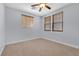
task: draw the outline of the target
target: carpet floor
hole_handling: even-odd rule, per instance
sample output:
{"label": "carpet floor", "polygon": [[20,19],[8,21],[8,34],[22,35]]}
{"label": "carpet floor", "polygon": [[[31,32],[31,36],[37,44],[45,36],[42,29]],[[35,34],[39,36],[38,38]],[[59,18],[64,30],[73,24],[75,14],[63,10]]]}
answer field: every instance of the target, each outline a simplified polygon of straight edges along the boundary
{"label": "carpet floor", "polygon": [[64,45],[51,41],[45,39],[39,38],[37,39],[35,39],[23,42],[12,44],[6,46],[2,54],[2,56],[79,56],[79,49],[74,48]]}

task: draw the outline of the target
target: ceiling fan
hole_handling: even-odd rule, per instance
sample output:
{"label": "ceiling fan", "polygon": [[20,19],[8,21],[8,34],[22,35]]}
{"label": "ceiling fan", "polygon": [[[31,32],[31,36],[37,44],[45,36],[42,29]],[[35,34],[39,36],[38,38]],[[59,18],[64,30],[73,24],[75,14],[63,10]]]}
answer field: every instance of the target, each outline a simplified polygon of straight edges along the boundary
{"label": "ceiling fan", "polygon": [[39,7],[39,12],[44,8],[46,8],[50,10],[51,9],[50,5],[49,7],[47,3],[41,3],[32,5],[30,6],[34,7]]}

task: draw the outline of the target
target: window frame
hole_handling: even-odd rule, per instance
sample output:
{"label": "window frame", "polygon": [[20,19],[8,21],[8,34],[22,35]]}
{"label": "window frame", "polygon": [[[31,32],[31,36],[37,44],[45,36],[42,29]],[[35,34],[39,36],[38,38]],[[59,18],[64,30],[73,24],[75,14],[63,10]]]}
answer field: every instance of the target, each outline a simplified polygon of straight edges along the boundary
{"label": "window frame", "polygon": [[[53,23],[52,28],[53,28],[52,31],[61,32],[63,32],[63,12],[64,11],[57,13],[53,15],[52,16],[53,20],[52,18]],[[57,30],[53,29],[55,28],[54,24],[55,25],[54,19],[55,21],[54,17],[58,15],[61,14],[62,14],[61,18],[62,17],[61,19],[62,21],[57,23],[61,23],[62,27],[62,29],[61,30]]]}
{"label": "window frame", "polygon": [[[24,24],[23,16],[24,17],[34,18],[34,17],[22,14],[21,15],[21,24],[23,28],[30,28],[31,26],[31,24],[29,25]],[[33,24],[33,19],[31,20],[32,22]]]}
{"label": "window frame", "polygon": [[[44,17],[44,31],[51,31],[55,32],[53,31],[58,32],[63,32],[63,11],[59,12],[55,14],[51,15],[53,16],[48,16]],[[51,29],[49,30],[46,29],[46,17],[50,17],[51,20],[49,20],[51,25]],[[55,30],[55,27],[56,23],[61,25],[62,26],[57,30]],[[56,15],[57,16],[61,17],[60,18],[59,17],[60,21],[56,18],[55,20]],[[56,19],[59,21],[58,23],[56,20]],[[61,30],[58,30],[60,29],[61,27]]]}
{"label": "window frame", "polygon": [[[51,29],[51,24],[52,24],[51,21],[51,16],[48,16],[44,18],[44,31],[51,31],[52,27]],[[50,25],[50,29],[48,29],[50,30],[46,29],[46,25]],[[47,20],[49,20],[45,18],[47,18],[50,17],[50,18],[49,22],[51,23],[46,23]]]}

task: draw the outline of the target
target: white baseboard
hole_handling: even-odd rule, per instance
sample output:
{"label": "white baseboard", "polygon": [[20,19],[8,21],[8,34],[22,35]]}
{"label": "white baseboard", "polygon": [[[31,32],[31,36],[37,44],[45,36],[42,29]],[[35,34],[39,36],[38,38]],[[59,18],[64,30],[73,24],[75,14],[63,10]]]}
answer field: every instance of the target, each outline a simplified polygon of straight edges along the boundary
{"label": "white baseboard", "polygon": [[18,43],[27,41],[32,40],[39,38],[40,37],[34,37],[36,38],[32,38],[21,40],[11,42],[7,42],[6,45]]}
{"label": "white baseboard", "polygon": [[40,38],[42,38],[48,40],[55,42],[68,46],[78,49],[79,49],[79,46],[73,45],[68,43],[62,42],[55,40],[49,38],[43,37],[37,37],[35,38],[29,38],[29,40],[28,39],[22,40],[11,42],[6,43],[6,45],[17,43],[27,41],[35,39]]}
{"label": "white baseboard", "polygon": [[79,49],[79,46],[73,45],[68,43],[62,42],[55,40],[49,38],[43,37],[42,38],[55,42],[65,45],[71,47],[78,49]]}
{"label": "white baseboard", "polygon": [[5,47],[5,46],[1,49],[0,53],[0,57],[2,53]]}

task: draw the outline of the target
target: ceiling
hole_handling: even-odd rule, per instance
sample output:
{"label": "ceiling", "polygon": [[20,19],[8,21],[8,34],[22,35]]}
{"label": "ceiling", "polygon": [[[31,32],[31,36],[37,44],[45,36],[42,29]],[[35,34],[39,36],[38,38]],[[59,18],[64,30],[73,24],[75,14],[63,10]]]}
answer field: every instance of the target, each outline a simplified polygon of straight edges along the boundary
{"label": "ceiling", "polygon": [[48,3],[48,4],[51,8],[51,10],[45,9],[43,9],[40,13],[39,10],[40,9],[36,8],[34,9],[30,6],[37,3],[6,3],[5,5],[8,7],[16,9],[23,11],[28,12],[37,16],[42,16],[54,11],[65,6],[69,4],[70,3]]}

